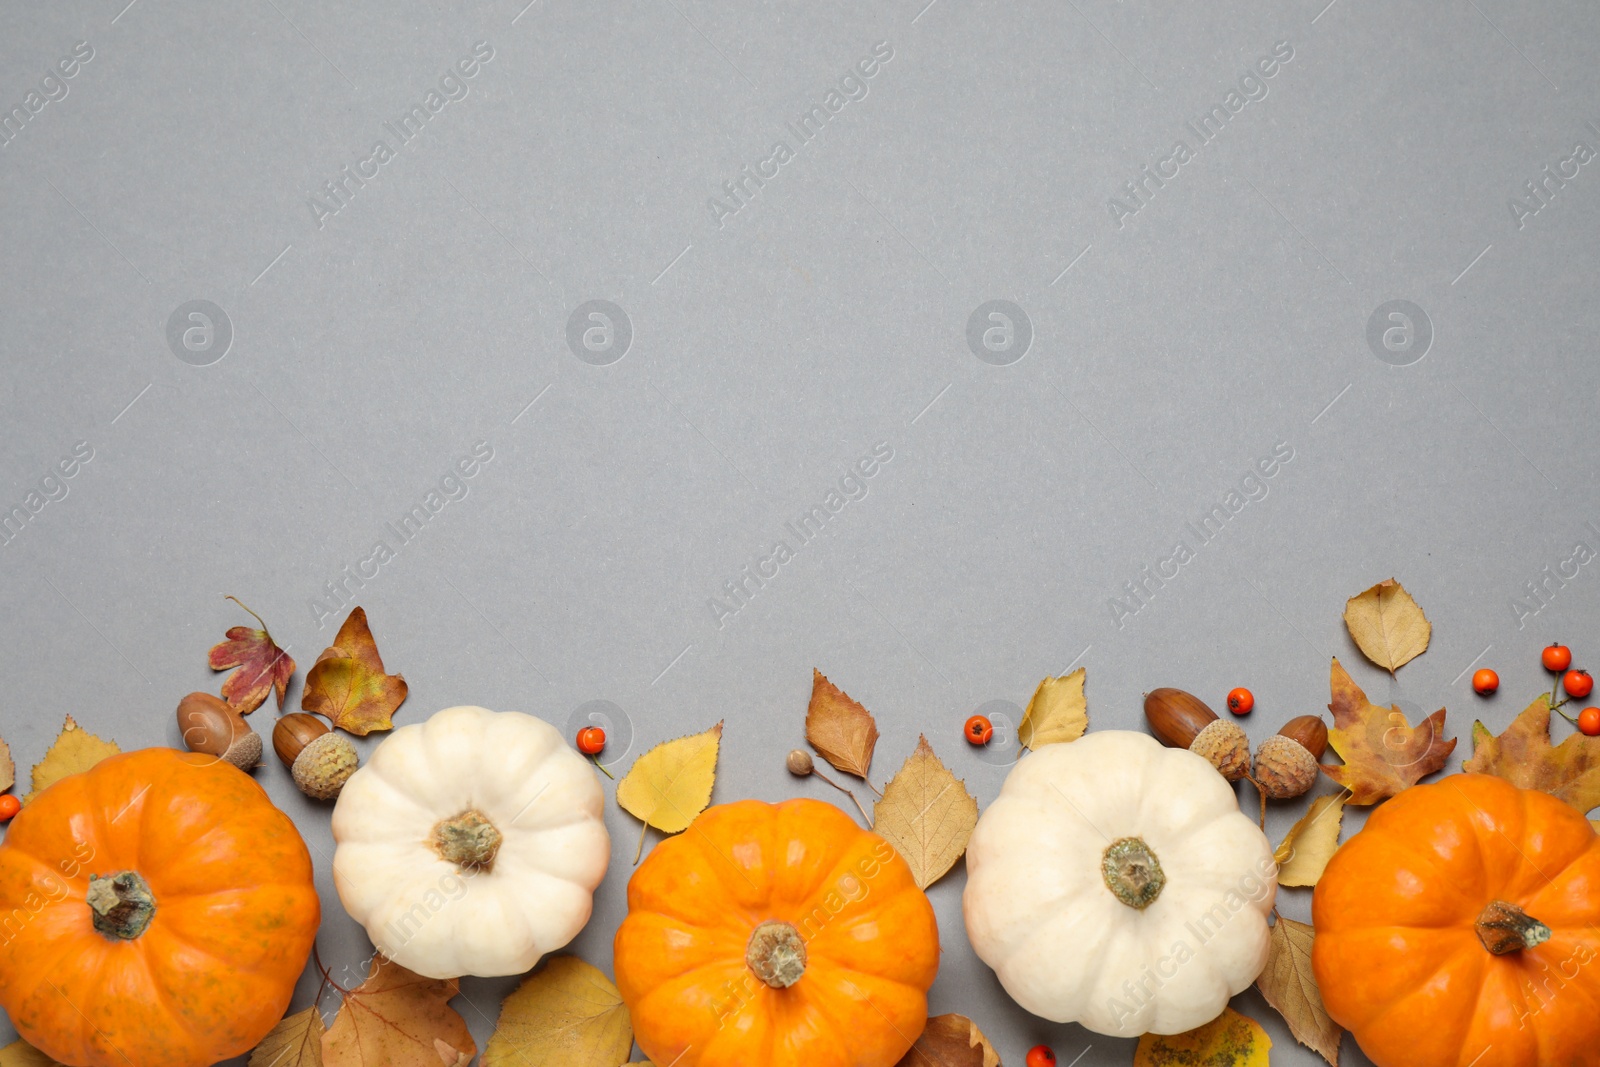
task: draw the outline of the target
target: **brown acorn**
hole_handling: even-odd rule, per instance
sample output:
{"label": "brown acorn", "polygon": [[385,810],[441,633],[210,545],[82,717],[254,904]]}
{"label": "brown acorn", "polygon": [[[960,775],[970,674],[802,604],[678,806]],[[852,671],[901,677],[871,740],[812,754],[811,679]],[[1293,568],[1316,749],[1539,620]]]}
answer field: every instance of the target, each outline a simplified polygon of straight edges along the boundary
{"label": "brown acorn", "polygon": [[280,760],[287,767],[292,768],[295,761],[307,745],[318,737],[328,733],[331,729],[319,717],[303,712],[297,712],[281,716],[275,724],[272,737],[274,749]]}
{"label": "brown acorn", "polygon": [[1320,716],[1305,715],[1292,719],[1276,734],[1261,743],[1254,758],[1255,779],[1264,793],[1275,799],[1287,799],[1304,795],[1315,783],[1320,769],[1318,762],[1327,747],[1327,728]]}
{"label": "brown acorn", "polygon": [[190,751],[210,755],[226,761],[244,771],[248,771],[260,762],[263,750],[261,736],[252,730],[238,711],[221,698],[206,692],[192,692],[180,700],[176,710],[176,717],[185,747]]}
{"label": "brown acorn", "polygon": [[1247,776],[1250,769],[1249,743],[1243,729],[1234,722],[1220,719],[1203,701],[1189,693],[1173,688],[1158,688],[1146,694],[1144,704],[1145,713],[1153,734],[1167,747],[1183,748],[1207,758],[1228,781],[1237,781]]}

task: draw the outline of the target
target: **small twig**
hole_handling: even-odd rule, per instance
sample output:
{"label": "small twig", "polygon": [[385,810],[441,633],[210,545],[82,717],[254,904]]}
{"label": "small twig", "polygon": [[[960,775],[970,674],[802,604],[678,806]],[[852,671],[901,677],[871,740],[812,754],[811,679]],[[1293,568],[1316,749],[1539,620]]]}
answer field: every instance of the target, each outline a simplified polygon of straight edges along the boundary
{"label": "small twig", "polygon": [[598,768],[610,778],[614,781],[615,777],[599,760],[598,755],[597,754],[590,757]]}
{"label": "small twig", "polygon": [[1267,795],[1260,782],[1255,779],[1251,774],[1247,773],[1243,776],[1257,789],[1260,802],[1260,827],[1264,832],[1267,812]]}
{"label": "small twig", "polygon": [[818,769],[813,769],[812,773],[828,784],[849,796],[858,808],[869,827],[873,826],[873,820],[852,791],[829,778]]}

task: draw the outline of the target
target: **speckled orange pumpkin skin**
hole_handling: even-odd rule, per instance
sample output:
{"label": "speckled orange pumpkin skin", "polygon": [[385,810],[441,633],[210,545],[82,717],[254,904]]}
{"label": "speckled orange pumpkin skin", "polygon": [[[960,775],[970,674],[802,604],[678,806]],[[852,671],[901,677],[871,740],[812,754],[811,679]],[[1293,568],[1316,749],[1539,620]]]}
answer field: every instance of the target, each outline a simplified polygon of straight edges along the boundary
{"label": "speckled orange pumpkin skin", "polygon": [[[1600,1062],[1600,840],[1582,813],[1555,797],[1482,774],[1462,774],[1406,789],[1374,811],[1362,830],[1339,847],[1314,891],[1312,968],[1332,1020],[1350,1030],[1368,1057],[1380,1067],[1579,1067]],[[1513,904],[1552,929],[1551,939],[1535,947],[1497,956],[1485,949],[1474,924],[1493,900]]]}
{"label": "speckled orange pumpkin skin", "polygon": [[[284,1014],[312,945],[321,915],[309,854],[296,828],[249,776],[212,756],[157,748],[111,756],[85,772],[64,778],[41,793],[15,817],[0,848],[0,1006],[26,1041],[68,1067],[203,1067],[250,1051]],[[156,907],[147,927],[133,940],[112,939],[95,930],[86,896],[91,875],[102,876],[133,870],[147,881]]]}
{"label": "speckled orange pumpkin skin", "polygon": [[[716,806],[701,814],[686,831],[658,844],[628,883],[629,914],[616,934],[613,956],[617,983],[631,1014],[637,1042],[653,1063],[686,1067],[893,1067],[927,1024],[926,994],[937,973],[940,952],[936,920],[931,904],[894,848],[830,804],[802,798],[775,805],[750,800]],[[806,941],[806,972],[789,988],[773,988],[756,979],[745,957],[754,928],[770,920],[791,923]]]}

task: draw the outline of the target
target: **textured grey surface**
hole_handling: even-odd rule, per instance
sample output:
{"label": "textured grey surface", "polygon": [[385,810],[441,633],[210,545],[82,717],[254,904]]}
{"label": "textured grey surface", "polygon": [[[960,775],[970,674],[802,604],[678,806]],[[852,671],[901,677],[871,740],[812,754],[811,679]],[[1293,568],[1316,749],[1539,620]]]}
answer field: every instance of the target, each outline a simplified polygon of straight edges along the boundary
{"label": "textured grey surface", "polygon": [[[221,595],[246,599],[307,667],[344,615],[324,590],[387,541],[393,554],[359,590],[388,663],[412,684],[398,723],[458,702],[529,711],[564,725],[589,700],[622,708],[633,750],[727,719],[717,799],[836,793],[783,775],[817,665],[878,714],[880,783],[926,734],[983,803],[996,794],[1014,750],[974,752],[958,740],[961,720],[992,700],[1022,704],[1043,674],[1083,663],[1095,727],[1137,727],[1141,692],[1176,684],[1216,701],[1236,683],[1256,690],[1255,736],[1327,702],[1327,656],[1339,654],[1373,695],[1502,726],[1542,684],[1536,649],[1563,636],[1586,658],[1600,618],[1591,566],[1568,562],[1578,541],[1600,547],[1593,441],[1597,166],[1578,163],[1598,145],[1600,11],[1575,1],[1119,3],[716,4],[708,0],[361,5],[61,0],[0,6],[0,107],[23,107],[0,148],[0,504],[39,508],[0,549],[7,613],[0,627],[0,729],[24,767],[39,759],[65,713],[127,747],[176,743],[175,700],[218,683],[203,654],[240,615]],[[1044,1023],[1016,1009],[965,944],[958,869],[933,889],[946,953],[932,1008],[971,1014],[1015,1064],[1036,1040],[1084,1066],[1128,1063],[1132,1045]],[[1437,624],[1432,648],[1394,681],[1360,661],[1339,623],[1344,598],[1393,573],[1415,593]],[[327,818],[273,763],[256,774],[311,841],[327,903],[320,950],[336,971],[365,960],[369,945],[331,893]],[[615,861],[576,953],[606,967],[637,825],[611,806]],[[493,456],[407,544],[386,533],[481,441]],[[803,546],[785,531],[880,443],[893,454]],[[459,1006],[482,1042],[510,981],[466,980]],[[1276,1063],[1316,1063],[1252,992],[1237,1001],[1274,1035]],[[782,539],[794,555],[739,604],[724,592]],[[1207,543],[1186,530],[1237,487],[1244,504]],[[1480,661],[1502,671],[1502,695],[1478,701],[1463,672]],[[1145,566],[1178,571],[1142,603],[1126,597]],[[41,481],[81,441],[94,455],[69,481]],[[1380,322],[1369,346],[1369,318],[1398,299],[1427,316]],[[1229,121],[1205,144],[1191,126],[1216,105]],[[620,307],[620,318],[568,320],[589,300]],[[1274,448],[1293,453],[1271,478],[1246,481]],[[385,125],[435,105],[409,141]],[[1021,307],[1007,322],[970,316],[990,300]],[[796,133],[803,114],[833,105],[818,135]],[[227,319],[189,320],[190,301],[211,301]],[[46,81],[80,41],[93,57]],[[1305,919],[1307,894],[1286,891],[1283,911]],[[1163,565],[1181,538],[1194,558]],[[1300,809],[1274,813],[1275,838]]]}

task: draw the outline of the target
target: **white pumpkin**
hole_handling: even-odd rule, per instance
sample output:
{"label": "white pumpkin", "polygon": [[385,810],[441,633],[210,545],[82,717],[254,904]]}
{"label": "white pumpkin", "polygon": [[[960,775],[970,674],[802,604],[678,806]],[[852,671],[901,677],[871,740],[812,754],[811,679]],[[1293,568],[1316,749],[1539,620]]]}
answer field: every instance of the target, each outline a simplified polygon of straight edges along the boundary
{"label": "white pumpkin", "polygon": [[1035,1015],[1114,1036],[1180,1033],[1205,1024],[1221,1013],[1231,996],[1250,986],[1265,967],[1270,939],[1267,921],[1278,888],[1272,847],[1255,822],[1241,813],[1231,787],[1206,759],[1184,750],[1164,747],[1141,732],[1101,731],[1072,742],[1046,745],[1020,760],[972,833],[966,856],[968,879],[962,902],[969,940],[1015,1001]]}
{"label": "white pumpkin", "polygon": [[543,955],[566,945],[590,919],[593,892],[607,870],[611,845],[603,821],[604,796],[593,767],[549,724],[530,715],[465,706],[442,710],[423,723],[397,728],[343,786],[332,816],[334,884],[348,913],[365,927],[375,947],[392,961],[428,978],[513,975],[529,971]]}

